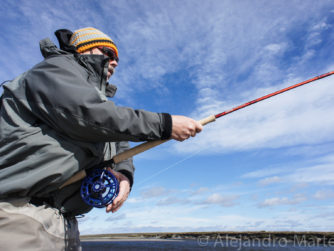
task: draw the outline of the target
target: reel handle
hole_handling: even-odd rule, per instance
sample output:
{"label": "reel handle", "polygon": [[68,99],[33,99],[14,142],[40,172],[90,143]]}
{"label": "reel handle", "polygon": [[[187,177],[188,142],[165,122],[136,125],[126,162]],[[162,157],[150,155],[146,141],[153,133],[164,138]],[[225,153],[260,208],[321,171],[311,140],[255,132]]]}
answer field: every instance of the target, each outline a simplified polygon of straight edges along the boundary
{"label": "reel handle", "polygon": [[[168,139],[164,140],[159,140],[146,142],[136,146],[128,150],[114,156],[113,159],[115,164],[119,163],[127,159],[152,148],[166,142],[170,140],[171,139]],[[82,179],[86,177],[86,172],[85,170],[81,170],[59,187],[60,189],[64,187]],[[207,124],[215,121],[216,119],[215,115],[211,115],[207,117],[198,121],[203,126]]]}

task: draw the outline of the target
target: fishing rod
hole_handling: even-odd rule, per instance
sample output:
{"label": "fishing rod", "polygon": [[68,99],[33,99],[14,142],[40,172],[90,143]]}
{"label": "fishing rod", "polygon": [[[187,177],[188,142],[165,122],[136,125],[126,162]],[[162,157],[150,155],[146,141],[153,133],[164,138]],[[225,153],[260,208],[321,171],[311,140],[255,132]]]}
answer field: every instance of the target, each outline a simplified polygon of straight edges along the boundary
{"label": "fishing rod", "polygon": [[[118,186],[117,179],[109,172],[105,170],[103,171],[93,171],[90,177],[86,177],[87,175],[85,170],[81,170],[64,183],[60,188],[64,187],[82,179],[84,179],[81,191],[81,194],[85,202],[96,207],[102,207],[113,202],[111,201],[118,195]],[[238,106],[215,115],[211,115],[198,121],[203,126],[214,121],[219,118],[241,109],[288,91],[307,84],[334,74],[334,70],[333,71],[320,75],[299,83],[285,88],[271,93]],[[165,140],[160,140],[145,142],[114,156],[111,160],[104,162],[105,166],[119,163],[129,158],[171,140],[167,139]],[[101,181],[102,177],[105,177],[102,183]],[[106,183],[104,186],[103,182]]]}
{"label": "fishing rod", "polygon": [[[288,91],[301,86],[329,76],[334,74],[334,70],[330,72],[326,73],[307,80],[291,86],[285,88],[266,95],[230,109],[223,112],[215,115],[211,115],[205,118],[198,121],[200,123],[204,126],[205,125],[214,121],[219,118],[227,115],[231,113],[249,106],[264,100]],[[114,163],[118,163],[131,157],[157,146],[170,140],[171,139],[161,140],[146,142],[139,145],[121,153],[113,157]]]}

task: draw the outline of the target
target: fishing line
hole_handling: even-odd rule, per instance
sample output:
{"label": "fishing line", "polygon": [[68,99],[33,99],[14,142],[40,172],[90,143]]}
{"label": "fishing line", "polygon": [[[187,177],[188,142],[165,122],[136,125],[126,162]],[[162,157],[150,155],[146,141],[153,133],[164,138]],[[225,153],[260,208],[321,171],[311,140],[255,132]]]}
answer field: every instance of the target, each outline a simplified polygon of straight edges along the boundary
{"label": "fishing line", "polygon": [[198,154],[203,151],[211,147],[207,147],[202,149],[201,149],[190,155],[178,161],[163,169],[155,173],[143,180],[138,183],[138,185],[140,185],[155,177],[164,172],[172,168],[185,161],[190,159]]}

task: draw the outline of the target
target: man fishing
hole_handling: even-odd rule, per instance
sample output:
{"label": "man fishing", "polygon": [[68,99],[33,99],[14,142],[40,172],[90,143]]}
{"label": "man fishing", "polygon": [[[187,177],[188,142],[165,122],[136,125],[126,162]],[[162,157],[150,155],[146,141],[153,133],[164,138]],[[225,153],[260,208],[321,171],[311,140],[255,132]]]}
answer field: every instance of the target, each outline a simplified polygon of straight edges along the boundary
{"label": "man fishing", "polygon": [[[80,195],[81,180],[66,186],[61,186],[77,173],[83,170],[87,170],[129,148],[128,140],[133,142],[172,139],[180,141],[193,137],[202,130],[202,124],[188,117],[152,112],[117,106],[106,97],[113,97],[117,88],[107,82],[118,65],[118,49],[110,37],[95,28],[84,28],[73,32],[66,30],[55,31],[61,48],[59,49],[47,38],[40,42],[41,52],[45,59],[31,69],[5,84],[0,106],[0,234],[0,250],[80,250],[80,244],[78,226],[75,216],[89,212],[92,207],[84,203]],[[134,166],[131,158],[114,165],[112,171],[119,183],[119,194],[112,203],[106,206],[106,212],[116,212],[128,197],[133,184]]]}

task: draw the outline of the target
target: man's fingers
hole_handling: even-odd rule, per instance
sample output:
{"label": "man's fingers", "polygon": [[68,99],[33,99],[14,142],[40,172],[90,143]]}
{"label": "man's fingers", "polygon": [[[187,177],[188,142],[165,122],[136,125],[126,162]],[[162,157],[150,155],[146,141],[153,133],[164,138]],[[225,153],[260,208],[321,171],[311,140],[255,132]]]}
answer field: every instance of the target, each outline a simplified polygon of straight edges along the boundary
{"label": "man's fingers", "polygon": [[124,195],[119,196],[121,195],[117,196],[117,197],[113,202],[111,205],[110,211],[114,212],[113,213],[117,211],[123,204],[125,201],[127,197],[127,195],[123,194]]}
{"label": "man's fingers", "polygon": [[114,208],[119,206],[119,205],[123,204],[127,197],[124,193],[120,194],[115,198],[115,199],[112,204],[112,205]]}
{"label": "man's fingers", "polygon": [[195,128],[197,133],[201,132],[203,129],[203,128],[202,124],[197,121],[195,121],[196,125],[195,123]]}
{"label": "man's fingers", "polygon": [[193,137],[202,130],[202,126],[199,122],[192,119],[184,116],[172,115],[172,126],[173,124],[171,138],[172,138],[179,141],[183,141],[189,138],[189,137]]}
{"label": "man's fingers", "polygon": [[107,204],[106,211],[108,214],[111,210],[112,212],[113,206],[112,208],[112,204],[109,204],[108,206]]}
{"label": "man's fingers", "polygon": [[113,204],[109,204],[106,208],[106,211],[109,212],[110,212],[110,211],[114,213],[115,212],[122,206],[126,199],[124,198],[128,197],[123,194],[119,194],[112,203]]}
{"label": "man's fingers", "polygon": [[114,209],[118,207],[121,202],[121,199],[115,200],[117,199],[115,199],[112,204],[112,209]]}
{"label": "man's fingers", "polygon": [[191,132],[191,136],[193,137],[196,136],[197,130],[195,127]]}
{"label": "man's fingers", "polygon": [[119,193],[112,203],[106,206],[106,212],[115,212],[121,207],[128,197],[128,196],[130,192],[130,183],[127,177],[120,173],[109,168],[108,170],[113,173],[118,180],[119,182]]}
{"label": "man's fingers", "polygon": [[122,202],[120,202],[115,205],[113,205],[112,210],[113,214],[114,213],[120,209],[124,202],[123,200]]}
{"label": "man's fingers", "polygon": [[195,137],[197,133],[198,133],[202,131],[202,127],[199,123],[199,125],[195,124],[198,122],[194,121],[190,121],[193,123],[190,123],[186,129],[182,132],[180,137],[182,140],[182,141],[190,138],[191,137]]}

